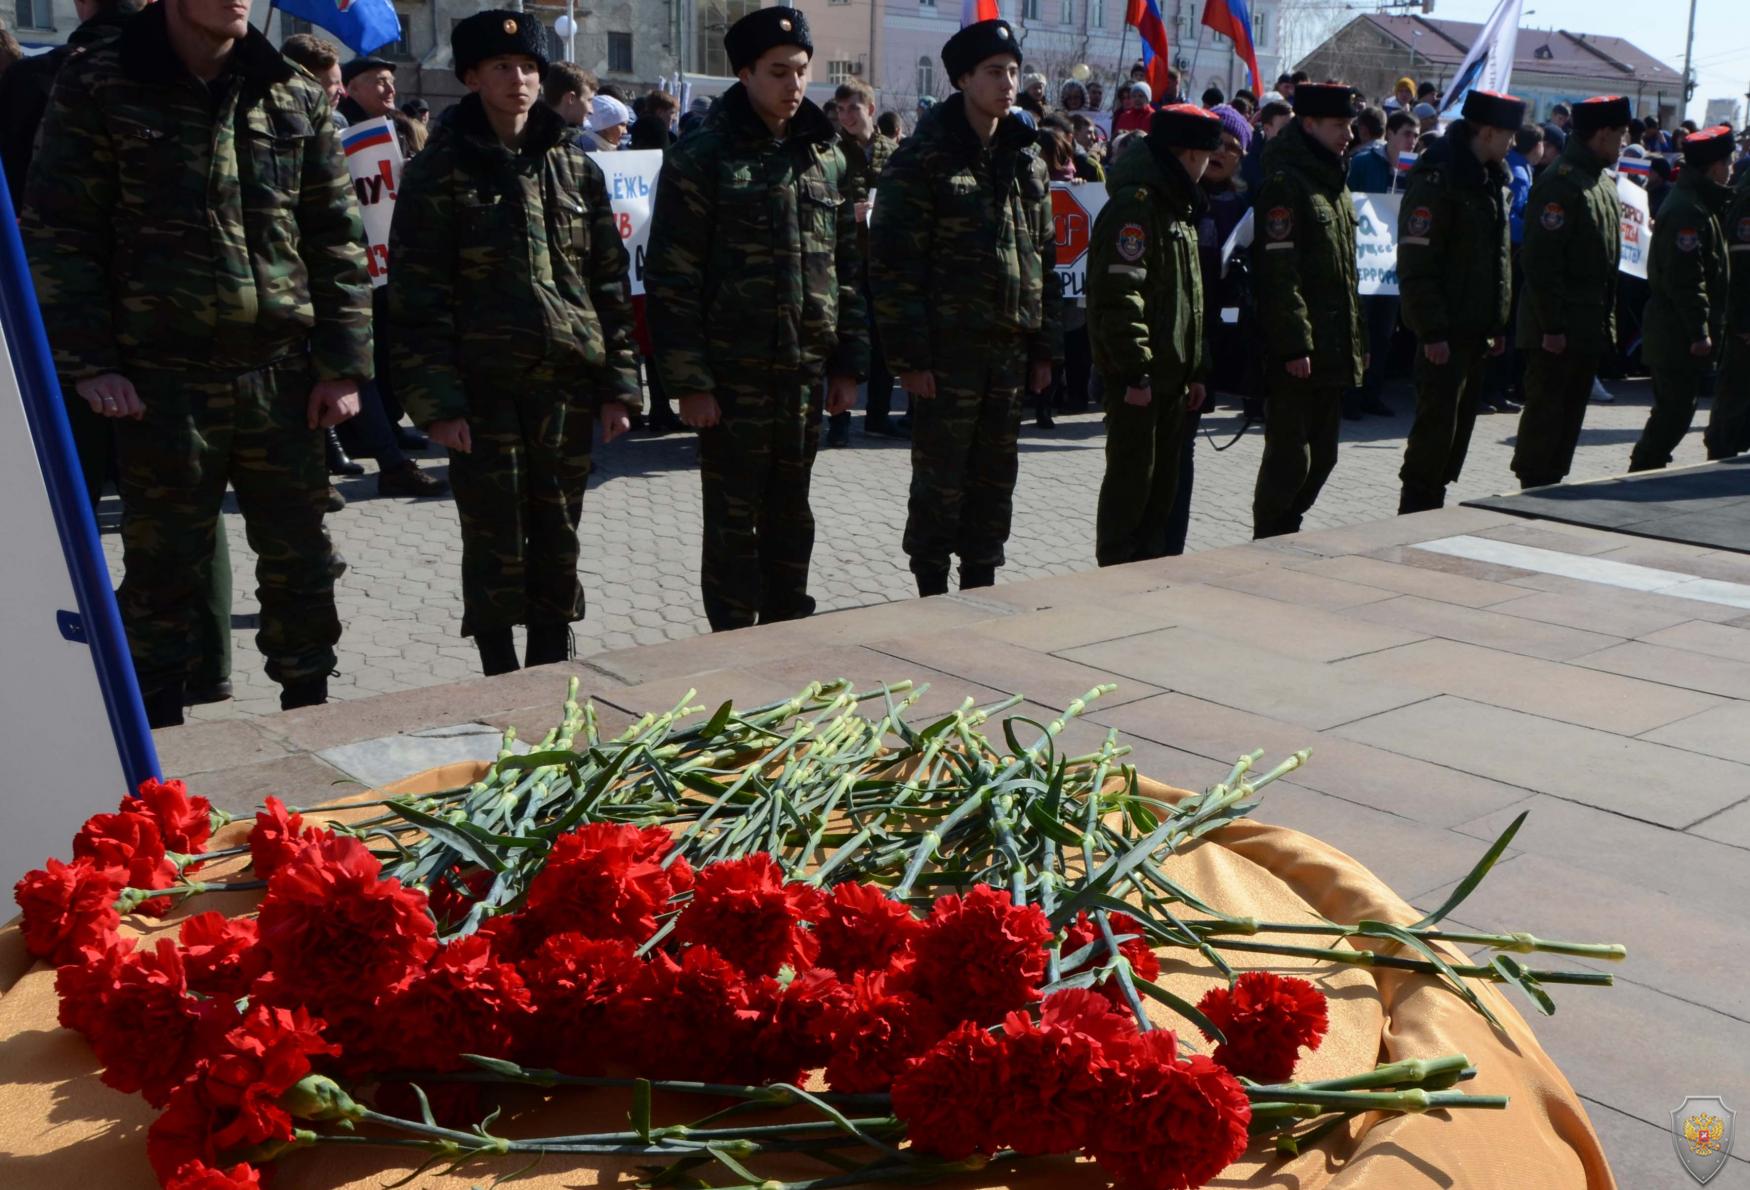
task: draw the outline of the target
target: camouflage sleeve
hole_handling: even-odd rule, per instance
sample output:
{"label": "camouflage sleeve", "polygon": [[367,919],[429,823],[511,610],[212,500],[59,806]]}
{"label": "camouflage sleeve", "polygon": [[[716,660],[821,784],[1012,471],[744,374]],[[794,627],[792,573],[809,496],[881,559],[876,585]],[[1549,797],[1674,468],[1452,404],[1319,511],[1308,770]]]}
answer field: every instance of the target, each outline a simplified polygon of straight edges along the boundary
{"label": "camouflage sleeve", "polygon": [[298,199],[299,255],[306,267],[315,323],[311,338],[312,360],[319,380],[354,379],[367,382],[373,375],[371,288],[364,253],[364,232],[353,188],[326,97],[312,86],[314,101],[309,116],[314,132],[307,142]]}
{"label": "camouflage sleeve", "polygon": [[448,155],[428,150],[409,162],[402,177],[390,231],[389,254],[391,271],[386,304],[391,367],[397,395],[415,424],[424,427],[438,421],[462,417],[470,411],[466,389],[458,363],[458,332],[453,308],[458,266],[454,208],[447,182]]}
{"label": "camouflage sleeve", "polygon": [[1732,204],[1723,222],[1729,253],[1730,283],[1729,327],[1736,333],[1750,333],[1750,184],[1740,183],[1739,196]]}
{"label": "camouflage sleeve", "polygon": [[119,197],[116,164],[102,110],[79,67],[64,68],[57,80],[38,138],[38,148],[28,174],[21,226],[44,324],[62,382],[68,385],[122,368],[114,333],[109,283],[114,233],[110,215]]}
{"label": "camouflage sleeve", "polygon": [[1093,357],[1102,374],[1127,385],[1148,377],[1152,369],[1152,337],[1147,308],[1150,263],[1161,247],[1146,203],[1110,199],[1100,212],[1090,233],[1086,271],[1086,292],[1088,331]]}
{"label": "camouflage sleeve", "polygon": [[1049,176],[1042,160],[1035,160],[1034,167],[1039,183],[1044,189],[1044,199],[1038,203],[1032,235],[1038,250],[1039,264],[1042,271],[1041,308],[1041,325],[1038,331],[1029,336],[1028,351],[1030,360],[1060,363],[1065,359],[1063,329],[1061,281],[1056,271],[1055,223],[1051,198]]}
{"label": "camouflage sleeve", "polygon": [[[1445,262],[1447,236],[1451,235],[1452,215],[1448,192],[1426,175],[1415,175],[1401,203],[1398,225],[1398,272],[1404,324],[1424,343],[1446,342],[1450,337],[1452,321],[1443,281],[1448,271]],[[1456,267],[1467,268],[1470,262],[1454,262]]]}
{"label": "camouflage sleeve", "polygon": [[1651,253],[1663,266],[1653,275],[1657,289],[1672,311],[1683,342],[1696,343],[1711,337],[1711,310],[1707,284],[1706,256],[1710,249],[1710,229],[1700,221],[1705,212],[1687,210],[1674,217],[1669,215],[1655,222]]}
{"label": "camouflage sleeve", "polygon": [[1313,230],[1302,226],[1305,215],[1296,187],[1281,173],[1265,179],[1254,205],[1254,264],[1259,323],[1264,332],[1266,350],[1274,360],[1292,360],[1313,355],[1314,346],[1313,329],[1299,263],[1301,252],[1295,240]]}
{"label": "camouflage sleeve", "polygon": [[693,144],[683,141],[667,152],[658,179],[645,265],[646,319],[664,389],[673,398],[716,390],[710,362],[706,321],[707,267],[714,221],[714,174],[710,161],[702,161]]}
{"label": "camouflage sleeve", "polygon": [[886,362],[895,374],[931,369],[928,304],[931,263],[931,236],[934,220],[929,181],[920,152],[914,151],[912,143],[902,143],[891,157],[876,186],[877,194],[871,230],[868,269],[878,329]]}
{"label": "camouflage sleeve", "polygon": [[[871,354],[866,308],[859,280],[863,274],[855,201],[846,192],[836,211],[836,237],[837,333],[838,345],[826,368],[829,375],[851,376],[862,382],[868,375]],[[846,171],[841,169],[840,177],[847,177]]]}
{"label": "camouflage sleeve", "polygon": [[595,162],[586,158],[583,173],[586,205],[591,217],[590,238],[591,252],[587,278],[592,304],[602,328],[606,357],[595,389],[599,403],[618,401],[635,413],[643,407],[628,276],[629,258],[621,238],[607,192],[604,174]]}
{"label": "camouflage sleeve", "polygon": [[1552,186],[1540,188],[1534,184],[1525,215],[1525,233],[1521,248],[1521,259],[1523,283],[1520,300],[1531,304],[1535,323],[1545,335],[1560,335],[1568,332],[1566,303],[1563,289],[1571,243],[1585,243],[1577,223],[1583,218],[1583,204],[1564,188]]}

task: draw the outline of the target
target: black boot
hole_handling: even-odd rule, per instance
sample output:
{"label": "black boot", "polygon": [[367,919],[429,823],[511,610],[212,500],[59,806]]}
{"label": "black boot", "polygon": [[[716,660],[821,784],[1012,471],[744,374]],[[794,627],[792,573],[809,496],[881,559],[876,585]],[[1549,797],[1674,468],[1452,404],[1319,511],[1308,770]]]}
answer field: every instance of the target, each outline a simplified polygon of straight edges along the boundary
{"label": "black boot", "polygon": [[[529,667],[567,661],[573,657],[572,635],[569,624],[531,624],[528,628],[524,664]],[[484,645],[482,645],[482,655],[484,660]]]}
{"label": "black boot", "polygon": [[996,566],[970,564],[962,561],[960,568],[960,590],[967,590],[994,586]]}
{"label": "black boot", "polygon": [[154,729],[182,725],[184,721],[183,711],[184,707],[183,686],[179,683],[154,691],[142,693],[142,699],[149,727]]}
{"label": "black boot", "polygon": [[850,437],[850,423],[851,417],[849,412],[832,415],[829,419],[828,432],[826,438],[826,445],[830,448],[842,448],[849,445]]}
{"label": "black boot", "polygon": [[939,571],[914,571],[919,597],[927,597],[945,595],[948,590],[948,571],[944,569]]}
{"label": "black boot", "polygon": [[473,635],[481,660],[483,675],[490,676],[512,672],[519,669],[512,630],[507,628],[476,630]]}
{"label": "black boot", "polygon": [[339,440],[337,433],[332,427],[325,431],[325,445],[327,470],[330,475],[353,477],[362,476],[365,472],[365,468],[350,458]]}
{"label": "black boot", "polygon": [[301,679],[284,686],[280,698],[282,710],[290,710],[302,707],[324,705],[327,701],[327,674],[311,678]]}

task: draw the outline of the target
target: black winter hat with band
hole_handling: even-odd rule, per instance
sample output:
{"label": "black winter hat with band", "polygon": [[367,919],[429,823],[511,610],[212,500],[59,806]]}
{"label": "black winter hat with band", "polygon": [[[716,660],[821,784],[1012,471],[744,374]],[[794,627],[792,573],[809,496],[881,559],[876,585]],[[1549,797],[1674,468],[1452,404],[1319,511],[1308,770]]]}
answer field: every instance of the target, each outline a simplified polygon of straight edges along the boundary
{"label": "black winter hat with band", "polygon": [[1720,125],[1689,134],[1684,140],[1681,149],[1685,165],[1701,168],[1705,168],[1723,160],[1729,160],[1735,151],[1736,143],[1731,128],[1725,125]]}
{"label": "black winter hat with band", "polygon": [[1473,125],[1508,129],[1516,131],[1523,126],[1527,109],[1526,101],[1513,96],[1490,91],[1472,90],[1466,95],[1461,111],[1462,117]]}
{"label": "black winter hat with band", "polygon": [[504,10],[485,10],[459,21],[452,30],[451,39],[455,73],[462,80],[467,72],[490,58],[507,55],[519,55],[534,58],[544,76],[549,63],[547,34],[543,26],[532,16],[523,12]]}
{"label": "black winter hat with band", "polygon": [[1632,115],[1630,101],[1625,97],[1619,96],[1594,97],[1573,105],[1571,115],[1574,131],[1583,138],[1603,129],[1628,126]]}
{"label": "black winter hat with band", "polygon": [[733,24],[724,36],[724,44],[733,74],[754,66],[767,51],[782,46],[792,46],[802,49],[812,58],[814,49],[807,20],[803,12],[791,7],[776,6],[756,9]]}
{"label": "black winter hat with band", "polygon": [[975,70],[980,63],[993,56],[1008,55],[1014,58],[1019,67],[1023,62],[1022,51],[1015,38],[1012,28],[1006,20],[994,19],[974,23],[963,28],[944,44],[941,56],[950,82],[957,88],[961,77]]}
{"label": "black winter hat with band", "polygon": [[1352,118],[1355,114],[1354,88],[1345,83],[1318,83],[1304,82],[1296,85],[1292,101],[1294,115],[1302,117]]}
{"label": "black winter hat with band", "polygon": [[1191,104],[1174,104],[1156,111],[1151,119],[1148,138],[1167,149],[1198,150],[1214,150],[1220,148],[1223,128],[1221,119],[1212,112]]}

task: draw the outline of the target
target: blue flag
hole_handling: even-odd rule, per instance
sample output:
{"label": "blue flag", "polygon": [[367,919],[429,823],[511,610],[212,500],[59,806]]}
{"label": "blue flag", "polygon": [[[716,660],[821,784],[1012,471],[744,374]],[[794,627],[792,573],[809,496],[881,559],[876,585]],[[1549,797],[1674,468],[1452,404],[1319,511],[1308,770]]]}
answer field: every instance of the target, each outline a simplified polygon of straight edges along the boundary
{"label": "blue flag", "polygon": [[400,39],[401,29],[398,14],[390,0],[276,0],[276,6],[286,15],[307,21],[332,33],[348,48],[358,55],[368,54]]}

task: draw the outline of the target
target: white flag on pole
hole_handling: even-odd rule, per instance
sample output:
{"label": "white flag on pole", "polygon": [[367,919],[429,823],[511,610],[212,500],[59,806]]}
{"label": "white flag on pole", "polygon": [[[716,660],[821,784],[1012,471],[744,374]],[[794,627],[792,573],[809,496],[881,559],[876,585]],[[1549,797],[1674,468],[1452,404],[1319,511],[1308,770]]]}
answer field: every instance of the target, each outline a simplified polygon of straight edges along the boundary
{"label": "white flag on pole", "polygon": [[1468,92],[1475,90],[1507,93],[1514,60],[1517,36],[1524,0],[1500,0],[1455,75],[1443,98],[1441,113],[1443,117],[1456,116]]}

